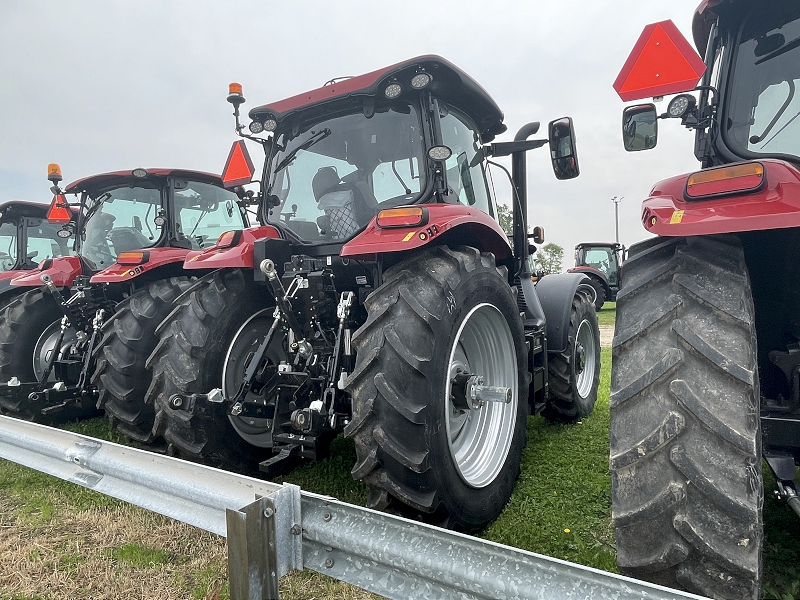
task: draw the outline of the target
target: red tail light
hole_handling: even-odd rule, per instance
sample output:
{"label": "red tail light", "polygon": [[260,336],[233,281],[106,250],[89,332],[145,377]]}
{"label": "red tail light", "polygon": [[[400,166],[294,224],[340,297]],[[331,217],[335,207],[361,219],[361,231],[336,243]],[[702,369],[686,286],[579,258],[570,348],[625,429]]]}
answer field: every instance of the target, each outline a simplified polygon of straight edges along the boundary
{"label": "red tail light", "polygon": [[761,190],[766,180],[764,164],[753,162],[708,169],[691,174],[687,180],[685,194],[686,200],[700,199],[739,193],[751,192]]}

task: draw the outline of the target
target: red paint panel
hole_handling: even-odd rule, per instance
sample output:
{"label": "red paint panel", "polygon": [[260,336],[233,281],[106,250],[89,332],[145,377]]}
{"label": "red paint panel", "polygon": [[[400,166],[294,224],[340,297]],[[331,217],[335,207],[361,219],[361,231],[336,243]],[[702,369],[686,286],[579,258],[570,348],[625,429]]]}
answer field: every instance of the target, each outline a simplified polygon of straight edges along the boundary
{"label": "red paint panel", "polygon": [[90,283],[114,283],[123,282],[127,283],[143,274],[163,266],[174,263],[182,263],[189,251],[187,249],[166,247],[164,248],[152,248],[148,250],[149,256],[148,262],[138,265],[121,265],[116,263],[101,271],[92,276]]}
{"label": "red paint panel", "polygon": [[694,88],[707,67],[672,21],[668,20],[646,26],[613,85],[622,100],[627,101],[687,91]]}
{"label": "red paint panel", "polygon": [[187,256],[183,268],[189,270],[204,269],[233,268],[254,268],[254,252],[253,245],[256,240],[267,238],[279,239],[281,237],[277,229],[271,226],[262,226],[242,230],[241,239],[237,245],[222,249],[213,246],[204,250],[192,252]]}
{"label": "red paint panel", "polygon": [[642,221],[647,231],[663,236],[703,235],[747,231],[800,227],[800,170],[788,162],[773,159],[759,160],[766,170],[766,185],[757,192],[729,196],[714,199],[686,201],[683,196],[689,173],[662,181],[655,185],[650,196],[642,204]]}
{"label": "red paint panel", "polygon": [[11,280],[11,285],[18,287],[39,287],[43,285],[40,277],[44,274],[49,275],[56,286],[61,287],[67,287],[72,285],[76,277],[82,274],[82,265],[79,256],[68,256],[50,259],[51,261],[47,269],[43,270],[37,269],[30,271],[24,271],[23,274],[16,277]]}
{"label": "red paint panel", "polygon": [[465,227],[470,229],[470,233],[485,242],[484,249],[492,252],[500,259],[504,259],[512,253],[505,233],[496,221],[482,211],[459,205],[439,204],[425,204],[429,217],[427,224],[416,227],[389,229],[377,228],[375,217],[363,232],[345,244],[339,254],[343,257],[366,257],[370,255],[412,250],[427,245],[445,233],[457,227]]}

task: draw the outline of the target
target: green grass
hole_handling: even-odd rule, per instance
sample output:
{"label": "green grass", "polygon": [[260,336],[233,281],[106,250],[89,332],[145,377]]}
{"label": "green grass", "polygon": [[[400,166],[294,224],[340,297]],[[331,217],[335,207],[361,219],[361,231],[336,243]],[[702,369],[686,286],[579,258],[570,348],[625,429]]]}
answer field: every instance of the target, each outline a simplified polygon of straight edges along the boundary
{"label": "green grass", "polygon": [[116,548],[112,549],[111,556],[116,562],[135,567],[147,567],[162,564],[167,564],[171,558],[169,554],[160,549],[133,543],[128,543]]}
{"label": "green grass", "polygon": [[616,307],[616,302],[605,302],[600,310],[597,314],[598,318],[598,325],[615,325]]}

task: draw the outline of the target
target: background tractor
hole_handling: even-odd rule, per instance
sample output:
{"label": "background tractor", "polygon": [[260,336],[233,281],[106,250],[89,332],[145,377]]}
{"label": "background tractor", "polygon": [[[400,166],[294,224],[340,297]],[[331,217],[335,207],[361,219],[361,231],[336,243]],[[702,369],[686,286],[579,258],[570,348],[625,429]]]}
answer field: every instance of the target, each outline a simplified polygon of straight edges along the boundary
{"label": "background tractor", "polygon": [[589,282],[594,291],[594,302],[596,310],[600,310],[605,302],[615,302],[620,283],[619,270],[625,256],[625,248],[618,243],[602,242],[591,243],[586,241],[575,246],[575,267],[568,269],[567,272],[574,273],[583,273],[589,278]]}
{"label": "background tractor", "polygon": [[[156,344],[155,327],[165,318],[175,300],[190,282],[182,267],[187,252],[213,244],[221,233],[246,224],[235,194],[223,188],[219,176],[192,171],[165,169],[139,169],[96,175],[71,183],[63,192],[58,186],[61,176],[58,165],[51,165],[49,171],[55,197],[47,215],[51,224],[60,224],[59,239],[74,239],[76,255],[45,259],[37,268],[13,279],[10,284],[23,293],[0,314],[0,382],[0,410],[6,414],[29,419],[72,418],[95,414],[96,409],[105,409],[112,423],[129,438],[149,443],[154,411],[142,403],[150,379],[144,363]],[[79,198],[73,207],[67,203],[66,194]],[[69,219],[76,210],[77,220]]]}
{"label": "background tractor", "polygon": [[[423,56],[250,110],[249,134],[239,122],[241,86],[233,83],[228,99],[234,106],[237,132],[262,146],[266,157],[260,184],[261,229],[223,236],[217,247],[188,257],[186,265],[221,267],[193,285],[160,328],[161,342],[149,360],[154,378],[148,399],[157,409],[155,429],[181,456],[274,475],[301,458],[324,457],[331,439],[341,432],[354,440],[357,458],[351,475],[369,485],[368,507],[395,509],[452,527],[475,531],[494,519],[506,503],[518,473],[528,413],[574,422],[592,411],[597,395],[600,353],[596,315],[586,293],[576,291],[584,276],[577,274],[550,275],[535,288],[527,265],[525,152],[549,144],[556,176],[565,180],[579,175],[571,119],[550,122],[548,139],[527,140],[540,128],[537,122],[523,127],[512,142],[493,142],[506,128],[501,110],[483,88],[468,75],[439,56]],[[489,157],[512,156],[515,200],[513,250],[497,220],[497,207],[488,178]],[[231,186],[249,183],[254,170],[243,141],[235,142],[223,177]]]}
{"label": "background tractor", "polygon": [[800,515],[795,478],[800,452],[800,266],[800,96],[794,92],[800,80],[800,4],[787,1],[705,0],[696,11],[693,24],[694,43],[705,58],[705,66],[670,21],[648,26],[615,85],[624,101],[691,90],[700,77],[699,98],[685,93],[672,97],[663,115],[651,104],[626,107],[623,116],[623,140],[627,150],[647,150],[657,145],[658,120],[673,118],[696,132],[695,154],[703,169],[658,182],[642,205],[642,223],[648,231],[659,236],[631,246],[618,297],[611,386],[611,457],[613,514],[619,566],[622,572],[717,598],[758,598],[762,579],[763,517],[762,456],[774,473],[778,495]]}

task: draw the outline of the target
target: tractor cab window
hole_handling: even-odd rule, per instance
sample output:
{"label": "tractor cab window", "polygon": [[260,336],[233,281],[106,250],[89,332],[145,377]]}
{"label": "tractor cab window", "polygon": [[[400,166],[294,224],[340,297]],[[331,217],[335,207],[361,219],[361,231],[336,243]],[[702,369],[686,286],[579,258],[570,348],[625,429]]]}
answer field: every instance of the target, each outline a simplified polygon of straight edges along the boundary
{"label": "tractor cab window", "polygon": [[771,5],[770,10],[754,9],[743,23],[736,48],[725,125],[726,140],[736,150],[744,151],[742,155],[789,155],[800,157],[800,82],[800,4],[786,3],[782,5]]}
{"label": "tractor cab window", "polygon": [[5,271],[13,269],[17,260],[17,225],[13,222],[6,222],[0,225],[0,270]]}
{"label": "tractor cab window", "polygon": [[66,256],[74,254],[74,237],[61,238],[58,234],[63,225],[50,223],[46,220],[38,219],[26,219],[27,253],[27,263],[34,268],[45,259]]}
{"label": "tractor cab window", "polygon": [[85,221],[81,247],[81,254],[99,269],[104,269],[116,261],[117,255],[121,252],[142,249],[155,245],[162,233],[154,220],[160,215],[162,205],[160,189],[152,188],[124,186],[119,188],[108,190],[88,199],[84,213]]}
{"label": "tractor cab window", "polygon": [[246,226],[243,215],[237,203],[238,199],[235,193],[215,185],[207,183],[190,181],[176,187],[174,195],[174,202],[176,214],[176,227],[178,239],[189,239],[194,250],[206,248],[214,245],[219,237],[227,231],[241,229]]}
{"label": "tractor cab window", "polygon": [[494,217],[489,194],[483,161],[474,159],[481,148],[480,134],[467,118],[453,109],[446,110],[442,107],[440,117],[442,136],[442,142],[452,150],[452,155],[445,163],[448,187],[456,202],[477,208]]}
{"label": "tractor cab window", "polygon": [[616,255],[612,248],[592,248],[585,251],[584,261],[587,266],[593,267],[603,272],[606,276],[610,284],[616,283],[616,275],[618,266]]}
{"label": "tractor cab window", "polygon": [[269,211],[268,219],[273,222],[280,222],[303,240],[314,242],[345,240],[369,223],[380,209],[414,202],[425,185],[421,168],[423,161],[422,131],[418,114],[414,107],[406,104],[378,106],[369,119],[361,112],[332,118],[313,125],[293,137],[288,132],[278,133],[268,173],[268,192],[276,206]]}

